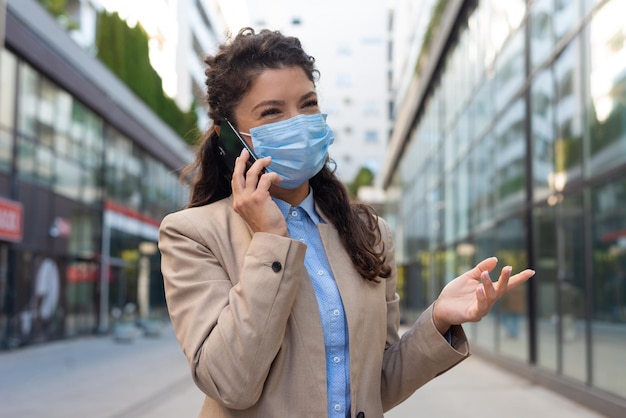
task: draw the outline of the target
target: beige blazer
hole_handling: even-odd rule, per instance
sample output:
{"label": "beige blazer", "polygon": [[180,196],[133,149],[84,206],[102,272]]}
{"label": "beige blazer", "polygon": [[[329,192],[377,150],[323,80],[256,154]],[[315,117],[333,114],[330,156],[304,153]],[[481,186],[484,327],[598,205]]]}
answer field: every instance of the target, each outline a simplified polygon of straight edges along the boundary
{"label": "beige blazer", "polygon": [[[327,399],[325,353],[322,327],[314,290],[304,265],[306,245],[298,241],[268,233],[254,233],[232,208],[232,197],[208,205],[184,210],[168,215],[161,224],[159,241],[168,310],[178,339],[190,366],[193,380],[206,395],[199,417],[257,417],[262,418],[305,417],[318,418],[327,416]],[[344,304],[349,332],[351,410],[349,417],[383,417],[383,412],[403,401],[422,385],[458,363],[469,355],[468,343],[461,327],[453,327],[452,347],[434,327],[431,308],[427,309],[408,332],[399,337],[399,298],[396,292],[396,275],[391,234],[386,223],[380,220],[387,260],[394,266],[393,276],[377,284],[363,279],[358,275],[341,243],[337,231],[317,209],[326,223],[319,226],[320,235]]]}

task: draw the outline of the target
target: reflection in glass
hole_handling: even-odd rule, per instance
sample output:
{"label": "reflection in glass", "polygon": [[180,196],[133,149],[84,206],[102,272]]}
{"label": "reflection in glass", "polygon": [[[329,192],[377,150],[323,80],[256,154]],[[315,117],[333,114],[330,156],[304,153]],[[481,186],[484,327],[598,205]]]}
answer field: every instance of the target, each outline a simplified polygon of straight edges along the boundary
{"label": "reflection in glass", "polygon": [[18,137],[18,147],[17,164],[18,176],[22,179],[27,179],[34,180],[36,171],[36,145],[28,139]]}
{"label": "reflection in glass", "polygon": [[518,31],[504,47],[501,54],[496,59],[496,63],[495,86],[496,90],[494,95],[496,112],[501,111],[520,90],[525,79],[525,73],[519,69],[524,67],[524,31]]}
{"label": "reflection in glass", "polygon": [[13,145],[11,132],[0,129],[0,172],[9,172],[11,167]]}
{"label": "reflection in glass", "polygon": [[556,121],[555,156],[555,173],[562,173],[565,184],[573,179],[580,177],[582,173],[581,167],[583,126],[582,91],[579,37],[576,37],[564,50],[554,65],[554,70],[556,93],[555,113]]}
{"label": "reflection in glass", "polygon": [[529,21],[530,23],[530,36],[531,48],[530,48],[531,62],[534,69],[544,63],[552,54],[554,46],[554,30],[553,26],[554,12],[554,0],[537,0],[532,2]]}
{"label": "reflection in glass", "polygon": [[[495,351],[496,337],[495,333],[497,328],[495,327],[497,317],[495,311],[493,311],[474,326],[471,343]],[[495,252],[494,241],[494,229],[489,229],[477,234],[474,242],[475,246],[474,264],[486,258],[493,256]]]}
{"label": "reflection in glass", "polygon": [[593,379],[594,385],[626,397],[626,365],[624,361],[624,347],[626,347],[626,211],[626,175],[623,174],[592,190],[593,238],[592,260],[593,264],[593,313],[592,317],[593,353]]}
{"label": "reflection in glass", "polygon": [[24,63],[20,63],[19,68],[20,73],[19,76],[20,83],[19,84],[18,101],[19,105],[18,122],[18,129],[20,133],[31,138],[36,135],[37,117],[37,96],[39,78],[37,73],[31,67]]}
{"label": "reflection in glass", "polygon": [[485,78],[474,96],[471,104],[472,108],[472,115],[473,135],[476,137],[483,135],[489,128],[493,118],[494,107],[491,88],[495,84],[495,80],[492,78]]}
{"label": "reflection in glass", "polygon": [[[466,328],[472,344],[526,361],[531,353],[538,367],[558,376],[626,397],[626,364],[623,360],[626,344],[626,111],[626,0],[547,0],[519,1],[480,0],[446,57],[420,112],[405,153],[400,158],[400,169],[394,172],[396,184],[402,184],[401,219],[407,253],[426,272],[417,279],[427,281],[426,304],[436,296],[435,290],[466,262],[459,249],[470,243],[475,247],[474,262],[496,253],[501,261],[532,255],[531,266],[537,272],[529,289],[537,293],[514,295],[501,301],[487,318]],[[515,320],[514,312],[527,319],[536,313],[536,347],[529,347],[528,322]],[[532,231],[527,231],[523,213],[533,219]],[[477,63],[470,71],[459,73],[474,57]],[[525,53],[530,54],[530,73],[526,73]],[[536,312],[526,312],[530,295]],[[533,242],[526,242],[527,232],[532,232]],[[522,13],[511,13],[519,6]],[[517,264],[525,268],[525,260]]]}
{"label": "reflection in glass", "polygon": [[141,175],[141,159],[138,149],[133,145],[129,139],[111,129],[111,133],[107,141],[106,168],[107,181],[106,179],[107,196],[113,200],[124,206],[132,209],[139,210],[142,202]]}
{"label": "reflection in glass", "polygon": [[581,0],[554,0],[554,29],[555,43],[557,44],[563,40],[567,36],[577,29],[577,25],[580,21],[582,17],[582,13]]}
{"label": "reflection in glass", "polygon": [[533,175],[533,199],[536,201],[544,201],[549,198],[552,191],[550,187],[550,181],[554,172],[554,81],[552,71],[549,69],[539,73],[531,85],[531,109],[532,145],[533,153],[532,157]]}
{"label": "reflection in glass", "polygon": [[38,146],[36,151],[37,155],[36,159],[37,171],[37,179],[40,184],[44,184],[48,186],[52,185],[54,178],[55,171],[54,167],[55,163],[55,157],[52,151],[48,147]]}
{"label": "reflection in glass", "polygon": [[16,61],[15,56],[4,48],[0,48],[0,86],[3,86],[0,90],[0,128],[8,129],[13,127],[14,121],[14,107],[15,87],[16,83],[15,79],[16,75]]}
{"label": "reflection in glass", "polygon": [[590,94],[590,131],[591,135],[589,169],[592,174],[602,172],[626,161],[626,26],[623,18],[626,12],[626,3],[622,1],[612,1],[605,5],[596,15],[590,24],[589,33],[590,74],[588,78]]}
{"label": "reflection in glass", "polygon": [[523,99],[518,99],[508,108],[504,115],[499,118],[495,127],[497,157],[493,162],[496,171],[495,180],[495,187],[497,187],[496,212],[501,216],[516,210],[525,198],[525,162],[526,153],[525,130],[525,114],[524,103]]}
{"label": "reflection in glass", "polygon": [[54,127],[55,133],[54,148],[57,154],[63,156],[71,156],[71,144],[69,134],[71,122],[72,110],[72,97],[67,93],[61,90],[58,90],[56,105],[56,114],[57,114]]}
{"label": "reflection in glass", "polygon": [[538,365],[542,367],[553,371],[557,371],[557,338],[558,334],[557,323],[557,289],[556,285],[557,271],[557,242],[555,226],[555,212],[554,207],[540,207],[533,210],[534,230],[536,263],[535,268],[536,273],[532,280],[536,280],[537,296],[536,294],[537,316]]}
{"label": "reflection in glass", "polygon": [[[500,313],[499,342],[500,353],[522,360],[527,360],[528,346],[528,328],[526,318],[526,287],[524,286],[513,290],[499,302],[498,309]],[[498,226],[496,234],[496,247],[495,254],[498,259],[498,265],[492,273],[492,280],[496,280],[504,266],[511,266],[514,271],[520,271],[527,267],[528,263],[524,246],[524,221],[519,217],[513,217]]]}
{"label": "reflection in glass", "polygon": [[564,374],[583,382],[587,380],[586,372],[587,360],[586,352],[584,299],[585,291],[584,238],[584,213],[582,196],[579,194],[571,197],[566,197],[555,207],[556,223],[557,255],[557,278],[558,288],[557,303],[559,307],[560,333],[562,344],[562,370]]}
{"label": "reflection in glass", "polygon": [[56,165],[55,169],[57,174],[56,177],[54,187],[55,192],[59,194],[75,200],[78,200],[80,196],[81,186],[80,182],[81,180],[81,168],[76,162],[63,158],[56,158]]}

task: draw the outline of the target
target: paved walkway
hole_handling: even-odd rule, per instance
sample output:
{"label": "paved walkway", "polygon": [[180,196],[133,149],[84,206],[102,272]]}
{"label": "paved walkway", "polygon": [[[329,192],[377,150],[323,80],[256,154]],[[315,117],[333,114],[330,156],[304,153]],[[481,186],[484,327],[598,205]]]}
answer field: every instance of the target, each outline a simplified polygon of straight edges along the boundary
{"label": "paved walkway", "polygon": [[[169,325],[164,325],[160,336],[150,338],[139,335],[130,343],[115,342],[111,337],[86,337],[44,344],[0,353],[0,418],[28,418],[32,417],[63,418],[85,417],[100,418],[196,418],[204,395],[192,384],[187,365]],[[601,416],[568,399],[493,366],[474,356],[422,388],[404,403],[385,414],[385,418],[441,417],[520,418],[601,418]]]}

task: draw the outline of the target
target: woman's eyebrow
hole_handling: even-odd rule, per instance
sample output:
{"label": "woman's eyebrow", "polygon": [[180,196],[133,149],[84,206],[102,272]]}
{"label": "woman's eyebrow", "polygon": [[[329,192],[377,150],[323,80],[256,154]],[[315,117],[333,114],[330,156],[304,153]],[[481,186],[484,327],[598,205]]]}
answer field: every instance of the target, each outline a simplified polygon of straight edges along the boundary
{"label": "woman's eyebrow", "polygon": [[303,95],[300,100],[303,101],[308,99],[312,97],[317,97],[317,95],[316,91],[312,91]]}
{"label": "woman's eyebrow", "polygon": [[279,106],[284,105],[285,102],[280,100],[267,100],[259,103],[255,105],[252,109],[252,111],[253,111],[261,107],[272,106]]}

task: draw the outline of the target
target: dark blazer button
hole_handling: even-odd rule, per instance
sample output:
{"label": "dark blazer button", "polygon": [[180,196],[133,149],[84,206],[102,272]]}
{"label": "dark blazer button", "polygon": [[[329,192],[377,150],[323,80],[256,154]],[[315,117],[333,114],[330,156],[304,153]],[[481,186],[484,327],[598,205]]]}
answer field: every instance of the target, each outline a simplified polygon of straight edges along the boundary
{"label": "dark blazer button", "polygon": [[281,263],[277,261],[276,261],[272,263],[271,267],[274,272],[278,272],[281,271],[282,267]]}
{"label": "dark blazer button", "polygon": [[357,414],[357,418],[365,418],[365,415],[362,411]]}

